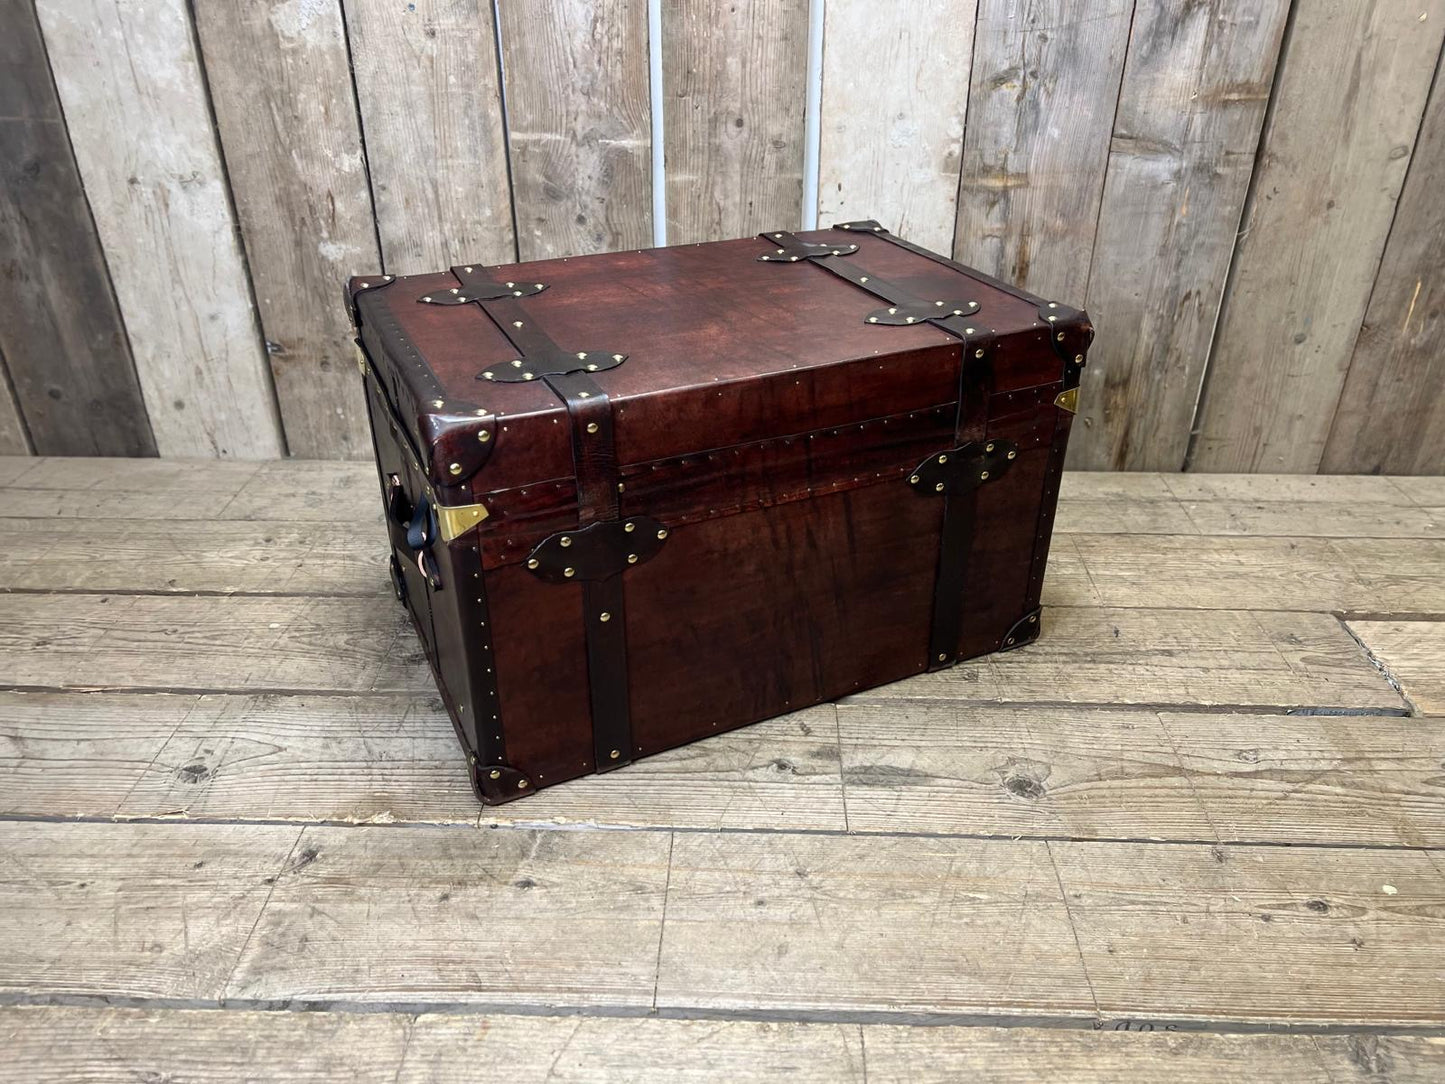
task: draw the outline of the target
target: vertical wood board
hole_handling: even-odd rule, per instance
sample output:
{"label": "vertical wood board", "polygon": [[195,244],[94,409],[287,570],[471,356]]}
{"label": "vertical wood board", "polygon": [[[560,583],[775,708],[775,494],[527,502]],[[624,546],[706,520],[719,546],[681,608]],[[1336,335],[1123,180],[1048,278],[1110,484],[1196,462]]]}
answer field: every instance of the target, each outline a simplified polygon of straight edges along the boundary
{"label": "vertical wood board", "polygon": [[1445,80],[1437,76],[1380,267],[1328,439],[1321,471],[1350,473],[1445,474],[1445,306],[1445,118]]}
{"label": "vertical wood board", "polygon": [[908,4],[880,4],[872,0],[832,0],[825,7],[819,190],[808,195],[817,201],[820,227],[857,219],[877,219],[898,235],[940,252],[949,252],[953,239],[977,0],[930,0]]}
{"label": "vertical wood board", "polygon": [[9,370],[10,384],[0,374],[0,449],[24,452],[26,432],[38,454],[144,456],[156,450],[126,336],[78,172],[32,3],[13,0],[0,6],[0,354]]}
{"label": "vertical wood board", "polygon": [[250,293],[186,2],[177,0],[40,0],[38,11],[75,153],[123,313],[158,452],[168,456],[271,457],[284,452],[270,377]]}
{"label": "vertical wood board", "polygon": [[801,226],[805,86],[808,0],[664,0],[662,11],[662,46],[668,235],[670,245],[745,236],[769,229],[796,229]]}
{"label": "vertical wood board", "polygon": [[1319,467],[1416,137],[1445,31],[1445,0],[1405,4],[1390,0],[1320,0],[1298,5],[1284,53],[1262,157],[1226,297],[1197,422],[1199,433],[1189,466],[1197,470],[1313,473]]}
{"label": "vertical wood board", "polygon": [[1288,0],[1231,0],[1203,5],[1188,0],[1137,5],[1109,157],[1108,170],[1088,286],[1087,308],[1099,332],[1082,377],[1079,417],[1070,437],[1069,465],[1085,469],[1181,470],[1187,452],[1190,428],[1257,147],[1289,5]]}
{"label": "vertical wood board", "polygon": [[1082,306],[1085,295],[1123,62],[1127,44],[1133,0],[979,0],[953,256],[1040,295]]}
{"label": "vertical wood board", "polygon": [[33,450],[15,400],[4,356],[0,352],[0,455],[11,456],[26,456],[31,454]]}
{"label": "vertical wood board", "polygon": [[341,12],[336,0],[290,0],[276,5],[236,4],[228,0],[197,0],[193,9],[247,255],[288,447],[293,456],[358,458],[372,455],[362,390],[353,365],[349,323],[340,300],[340,284],[352,275],[375,273],[380,267]]}
{"label": "vertical wood board", "polygon": [[385,269],[392,274],[422,273],[466,262],[497,264],[513,262],[516,254],[492,0],[347,0],[344,4]]}
{"label": "vertical wood board", "polygon": [[650,246],[652,241],[652,195],[647,6],[645,0],[558,0],[545,4],[500,4],[500,29],[519,258],[524,261]]}

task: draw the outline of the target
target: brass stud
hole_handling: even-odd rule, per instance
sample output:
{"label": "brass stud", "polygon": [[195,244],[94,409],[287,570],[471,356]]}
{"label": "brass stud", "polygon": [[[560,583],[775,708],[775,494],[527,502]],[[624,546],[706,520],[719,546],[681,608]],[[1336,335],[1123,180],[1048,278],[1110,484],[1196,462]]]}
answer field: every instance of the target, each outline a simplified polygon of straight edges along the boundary
{"label": "brass stud", "polygon": [[484,371],[482,375],[484,379],[489,380],[495,380],[494,374],[490,371]]}
{"label": "brass stud", "polygon": [[563,573],[565,578],[571,578],[575,576],[575,569],[569,567],[564,569]]}
{"label": "brass stud", "polygon": [[563,536],[560,540],[560,544],[563,548],[571,546],[572,540],[569,536]]}
{"label": "brass stud", "polygon": [[1028,619],[1029,623],[1037,623],[1037,615],[1030,615]]}
{"label": "brass stud", "polygon": [[1048,316],[1047,319],[1050,322],[1056,322],[1057,317],[1053,316]]}
{"label": "brass stud", "polygon": [[1047,307],[1052,309],[1053,308],[1058,308],[1057,303],[1049,302]]}
{"label": "brass stud", "polygon": [[635,522],[627,522],[624,526],[625,532],[632,533],[635,529]]}
{"label": "brass stud", "polygon": [[422,300],[427,303],[429,303],[433,300],[431,296],[425,296]]}
{"label": "brass stud", "polygon": [[521,328],[525,325],[523,321],[518,320],[513,322],[513,326],[517,328]]}
{"label": "brass stud", "polygon": [[939,661],[945,661],[947,657],[945,653],[940,653],[937,657]]}
{"label": "brass stud", "polygon": [[588,364],[585,369],[589,372],[594,372],[598,370],[598,366],[595,364]]}
{"label": "brass stud", "polygon": [[518,368],[522,368],[523,362],[519,359],[514,359],[511,363],[513,367]]}
{"label": "brass stud", "polygon": [[529,372],[524,372],[523,375],[524,379],[529,381],[534,378],[533,373]]}
{"label": "brass stud", "polygon": [[896,314],[898,310],[895,306],[888,308],[888,314],[892,315]]}
{"label": "brass stud", "polygon": [[460,475],[463,469],[460,463],[452,462],[448,468],[449,472],[453,475]]}
{"label": "brass stud", "polygon": [[992,452],[995,448],[995,444],[993,442],[989,442],[986,446],[985,450],[988,452]]}
{"label": "brass stud", "polygon": [[589,434],[594,434],[598,432],[599,428],[596,422],[587,423],[586,430]]}
{"label": "brass stud", "polygon": [[610,612],[604,611],[599,614],[599,620],[602,622],[609,622],[611,618]]}
{"label": "brass stud", "polygon": [[617,491],[620,493],[625,491],[625,483],[619,482],[617,485]]}
{"label": "brass stud", "polygon": [[1059,332],[1056,336],[1056,341],[1062,341],[1065,339],[1065,335],[1063,332]]}
{"label": "brass stud", "polygon": [[537,290],[541,290],[545,288],[545,285],[541,283],[535,283],[534,286]]}
{"label": "brass stud", "polygon": [[1084,355],[1080,354],[1074,356],[1074,363],[1077,365],[1083,365],[1085,360]]}
{"label": "brass stud", "polygon": [[910,476],[909,480],[910,484],[917,484],[920,480],[918,475],[916,474]]}
{"label": "brass stud", "polygon": [[516,284],[513,282],[506,282],[505,284],[507,288],[513,288]]}
{"label": "brass stud", "polygon": [[660,529],[657,533],[657,538],[660,540],[666,539],[668,535],[668,531],[665,529]]}
{"label": "brass stud", "polygon": [[517,786],[519,790],[525,789],[529,786],[528,780],[524,779],[518,780]]}
{"label": "brass stud", "polygon": [[537,569],[539,566],[539,561],[535,558],[529,558],[526,563],[528,569],[533,570]]}
{"label": "brass stud", "polygon": [[980,474],[980,480],[987,480],[990,476],[988,471],[982,471]]}
{"label": "brass stud", "polygon": [[937,459],[938,464],[943,464],[947,462],[948,458],[947,454],[940,454]]}
{"label": "brass stud", "polygon": [[867,322],[874,323],[878,323],[878,317],[869,317]]}
{"label": "brass stud", "polygon": [[627,554],[627,564],[633,564],[637,563],[638,559],[638,554]]}
{"label": "brass stud", "polygon": [[489,430],[484,429],[479,432],[478,437],[479,442],[486,443],[491,439],[491,434]]}
{"label": "brass stud", "polygon": [[610,751],[609,755],[610,759],[616,760],[620,758],[620,751],[616,749]]}
{"label": "brass stud", "polygon": [[1016,458],[1017,452],[1011,449],[1007,454],[1007,459],[1012,460]]}
{"label": "brass stud", "polygon": [[612,355],[614,361],[619,362],[619,363],[623,361],[625,356],[620,354]]}
{"label": "brass stud", "polygon": [[444,406],[444,401],[440,399],[434,399],[432,402],[432,406],[439,409]]}
{"label": "brass stud", "polygon": [[1015,642],[1015,637],[1010,637],[1006,639],[1006,644],[1012,646]]}
{"label": "brass stud", "polygon": [[940,482],[935,485],[935,492],[942,492],[945,488],[943,483]]}
{"label": "brass stud", "polygon": [[494,769],[489,772],[489,777],[494,780],[499,779],[501,775],[501,771]]}
{"label": "brass stud", "polygon": [[974,358],[983,358],[985,355],[985,351],[981,348],[975,350]]}

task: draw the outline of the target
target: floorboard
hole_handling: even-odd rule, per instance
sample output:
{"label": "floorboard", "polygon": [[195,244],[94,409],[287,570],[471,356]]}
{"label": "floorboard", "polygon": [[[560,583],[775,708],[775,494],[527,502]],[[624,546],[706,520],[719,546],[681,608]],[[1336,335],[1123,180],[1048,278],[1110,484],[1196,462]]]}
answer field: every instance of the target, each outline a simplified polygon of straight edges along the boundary
{"label": "floorboard", "polygon": [[1376,1082],[1385,1066],[1393,1084],[1435,1081],[1445,1069],[1445,1039],[1402,1035],[1319,1036],[1190,1034],[1154,1031],[1150,1021],[1112,1021],[1100,1032],[1032,1028],[926,1027],[816,1023],[484,1015],[423,1015],[23,1007],[0,1009],[0,1039],[8,1049],[0,1080],[28,1084],[90,1084],[115,1078],[221,1084],[245,1075],[306,1084],[345,1077],[359,1084],[427,1084],[474,1079],[475,1066],[506,1064],[508,1080],[523,1084],[636,1081],[644,1077],[643,1066],[666,1063],[670,1080],[860,1084],[867,1082],[944,1082],[975,1074],[1006,1084],[1061,1078],[1082,1083],[1166,1078],[1181,1084],[1204,1084],[1258,1073],[1262,1066],[1278,1079],[1326,1079],[1341,1084]]}

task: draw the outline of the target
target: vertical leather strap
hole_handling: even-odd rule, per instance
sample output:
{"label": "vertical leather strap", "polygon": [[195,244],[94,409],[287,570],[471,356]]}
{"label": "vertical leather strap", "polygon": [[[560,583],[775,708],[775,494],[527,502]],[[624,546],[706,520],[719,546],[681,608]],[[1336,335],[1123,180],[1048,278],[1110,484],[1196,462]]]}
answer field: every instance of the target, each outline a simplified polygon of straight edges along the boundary
{"label": "vertical leather strap", "polygon": [[[832,258],[849,255],[857,247],[805,243],[789,233],[767,233],[760,237],[778,247],[758,258],[765,262],[810,262],[891,305],[866,317],[870,323],[889,325],[931,323],[962,341],[955,427],[955,448],[983,440],[987,434],[988,402],[993,386],[992,354],[996,344],[992,335],[979,330],[972,318],[981,308],[977,301],[953,298],[925,299],[900,286],[872,274],[856,262]],[[958,656],[970,560],[976,533],[978,486],[963,493],[945,495],[929,639],[929,669],[939,669],[953,664]]]}
{"label": "vertical leather strap", "polygon": [[[543,381],[564,404],[569,417],[580,527],[619,520],[618,473],[613,412],[606,392],[589,373],[588,352],[582,355],[562,349],[539,325],[525,304],[503,291],[481,266],[452,268],[453,273],[518,352],[519,369]],[[595,767],[600,773],[626,764],[632,759],[632,747],[623,581],[620,573],[604,580],[581,584]],[[621,355],[606,356],[620,363]],[[543,288],[533,284],[533,293]]]}

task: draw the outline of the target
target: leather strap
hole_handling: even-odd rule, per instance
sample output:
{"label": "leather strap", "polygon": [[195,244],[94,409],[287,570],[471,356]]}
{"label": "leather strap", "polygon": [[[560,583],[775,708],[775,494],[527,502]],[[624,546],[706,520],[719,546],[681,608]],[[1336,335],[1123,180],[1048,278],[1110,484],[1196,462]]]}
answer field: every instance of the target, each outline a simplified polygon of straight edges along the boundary
{"label": "leather strap", "polygon": [[[516,372],[543,381],[564,404],[569,418],[577,486],[579,527],[620,520],[620,510],[613,412],[607,394],[589,373],[620,364],[624,356],[593,351],[566,352],[539,326],[531,312],[480,266],[451,268],[465,295],[478,304],[518,352]],[[583,582],[583,604],[595,767],[600,772],[623,766],[632,760],[632,744],[622,575],[618,574],[604,580]],[[531,284],[526,293],[541,292],[542,284]]]}

